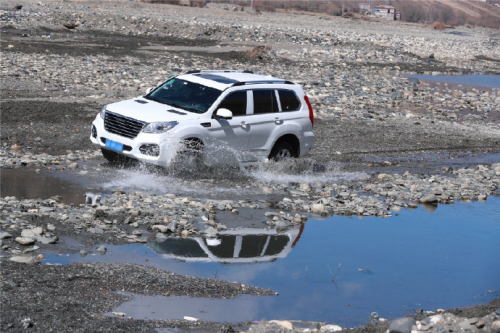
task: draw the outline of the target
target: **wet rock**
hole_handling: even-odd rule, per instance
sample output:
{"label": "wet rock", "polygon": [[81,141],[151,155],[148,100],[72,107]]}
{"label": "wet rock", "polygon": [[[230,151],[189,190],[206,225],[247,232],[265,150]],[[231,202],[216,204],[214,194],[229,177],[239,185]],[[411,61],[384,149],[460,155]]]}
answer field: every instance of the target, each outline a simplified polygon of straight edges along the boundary
{"label": "wet rock", "polygon": [[315,204],[313,204],[311,208],[311,212],[318,214],[325,212],[325,206],[323,204],[317,203]]}
{"label": "wet rock", "polygon": [[101,246],[97,249],[97,253],[98,252],[102,254],[103,254],[107,252],[107,247],[103,246]]}
{"label": "wet rock", "polygon": [[325,326],[321,326],[321,332],[337,332],[342,331],[342,327],[337,325],[323,325]]}
{"label": "wet rock", "polygon": [[293,329],[293,325],[290,321],[280,320],[271,320],[270,319],[269,324],[273,325],[273,324],[283,329],[287,330],[291,330]]}
{"label": "wet rock", "polygon": [[433,203],[437,203],[438,201],[438,197],[433,194],[429,194],[419,199],[419,202],[422,203],[426,204]]}
{"label": "wet rock", "polygon": [[66,167],[69,169],[75,169],[79,167],[78,163],[76,162],[74,162],[70,164]]}
{"label": "wet rock", "polygon": [[415,325],[415,319],[411,318],[400,318],[391,322],[389,326],[389,332],[392,333],[411,333],[413,325]]}

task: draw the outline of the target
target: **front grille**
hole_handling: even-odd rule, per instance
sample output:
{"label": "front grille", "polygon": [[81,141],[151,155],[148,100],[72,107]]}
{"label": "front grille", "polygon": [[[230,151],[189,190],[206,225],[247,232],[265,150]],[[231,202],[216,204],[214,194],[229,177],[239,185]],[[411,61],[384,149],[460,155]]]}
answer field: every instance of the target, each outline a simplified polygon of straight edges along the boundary
{"label": "front grille", "polygon": [[126,117],[118,114],[107,111],[105,114],[105,120],[104,122],[105,128],[108,132],[122,136],[132,139],[136,137],[142,129],[146,123],[135,119]]}

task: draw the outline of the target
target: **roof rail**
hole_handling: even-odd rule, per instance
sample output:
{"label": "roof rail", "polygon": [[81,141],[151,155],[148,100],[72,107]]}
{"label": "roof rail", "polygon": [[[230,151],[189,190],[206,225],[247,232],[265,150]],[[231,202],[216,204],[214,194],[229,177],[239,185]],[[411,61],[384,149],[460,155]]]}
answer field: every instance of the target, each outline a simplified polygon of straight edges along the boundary
{"label": "roof rail", "polygon": [[293,85],[294,83],[290,81],[280,80],[261,80],[259,81],[245,81],[234,83],[233,86],[238,86],[250,84],[288,84]]}
{"label": "roof rail", "polygon": [[191,70],[185,73],[187,74],[206,73],[242,73],[253,74],[253,71],[247,70]]}

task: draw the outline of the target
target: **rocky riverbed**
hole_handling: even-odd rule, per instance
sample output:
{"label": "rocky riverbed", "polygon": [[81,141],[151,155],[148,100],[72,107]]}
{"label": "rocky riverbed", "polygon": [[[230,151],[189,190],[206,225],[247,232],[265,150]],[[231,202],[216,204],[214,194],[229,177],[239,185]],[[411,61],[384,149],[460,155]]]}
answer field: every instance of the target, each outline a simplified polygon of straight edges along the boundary
{"label": "rocky riverbed", "polygon": [[[2,193],[0,227],[2,298],[1,331],[152,331],[160,327],[231,332],[233,328],[223,324],[187,321],[146,321],[100,316],[127,298],[119,290],[147,294],[229,298],[240,294],[273,295],[275,291],[212,279],[199,279],[132,264],[75,264],[64,266],[39,265],[45,251],[65,247],[66,239],[78,239],[83,251],[99,244],[145,243],[148,239],[162,240],[166,235],[211,236],[225,230],[227,218],[251,210],[269,227],[284,230],[305,223],[309,217],[335,215],[387,217],[421,205],[452,204],[457,201],[487,201],[490,195],[500,195],[500,161],[455,166],[453,160],[465,155],[500,154],[500,87],[431,82],[410,77],[415,74],[500,74],[500,34],[492,29],[456,27],[452,33],[391,21],[366,21],[316,15],[283,13],[257,13],[227,4],[214,4],[200,8],[126,2],[86,2],[50,1],[42,3],[6,0],[0,5],[1,39],[0,79],[2,118],[0,161],[1,168],[74,173],[91,162],[106,170],[112,169],[89,143],[89,125],[104,104],[142,94],[147,87],[157,85],[170,76],[194,69],[214,68],[246,69],[291,80],[302,84],[313,105],[316,119],[314,148],[306,159],[277,165],[269,162],[259,170],[294,175],[294,182],[244,173],[228,180],[214,171],[198,178],[181,180],[193,188],[211,188],[224,181],[225,186],[258,194],[248,199],[170,193],[126,192],[119,188],[89,204],[62,203],[61,197],[39,198],[18,198]],[[499,326],[498,300],[480,307],[432,313],[423,310],[410,318],[390,322],[373,314],[371,323],[353,331],[374,332],[447,331],[498,332]],[[257,331],[336,331],[343,328],[333,325],[280,321],[263,321],[259,323],[232,323],[235,329]],[[357,176],[308,181],[306,176],[339,171],[358,172]],[[247,52],[256,46],[271,46],[258,58]],[[413,171],[396,169],[403,157]],[[443,158],[438,168],[424,166],[438,157]],[[12,9],[22,3],[22,10]]]}

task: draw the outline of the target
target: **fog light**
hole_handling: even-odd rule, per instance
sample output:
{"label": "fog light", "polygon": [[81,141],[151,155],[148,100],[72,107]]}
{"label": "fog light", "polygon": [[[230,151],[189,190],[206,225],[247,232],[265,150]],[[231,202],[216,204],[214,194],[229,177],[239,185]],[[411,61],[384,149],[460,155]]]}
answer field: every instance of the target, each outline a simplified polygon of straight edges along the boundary
{"label": "fog light", "polygon": [[93,125],[92,124],[91,133],[91,134],[93,138],[97,138],[97,131],[95,126]]}
{"label": "fog light", "polygon": [[152,156],[159,156],[160,152],[159,145],[155,144],[145,144],[140,146],[139,150],[142,154]]}

